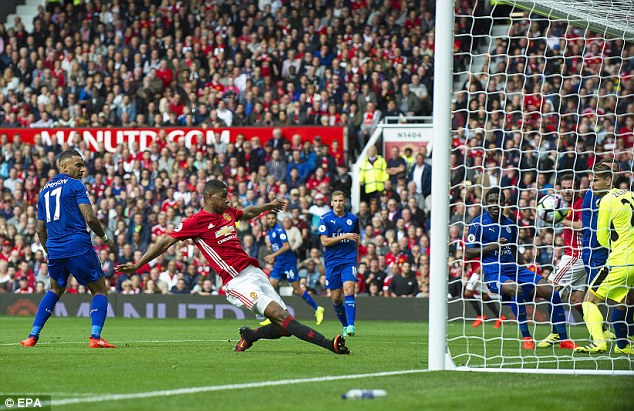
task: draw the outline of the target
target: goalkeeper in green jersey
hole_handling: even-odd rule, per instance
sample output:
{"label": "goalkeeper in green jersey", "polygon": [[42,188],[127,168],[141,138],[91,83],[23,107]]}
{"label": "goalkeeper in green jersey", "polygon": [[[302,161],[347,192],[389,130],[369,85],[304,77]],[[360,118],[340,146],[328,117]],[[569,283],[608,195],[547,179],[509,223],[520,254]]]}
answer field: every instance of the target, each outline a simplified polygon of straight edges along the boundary
{"label": "goalkeeper in green jersey", "polygon": [[[625,320],[627,309],[634,309],[631,305],[634,300],[634,238],[634,192],[620,189],[611,189],[601,200],[599,206],[597,228],[597,239],[601,246],[608,248],[610,252],[605,266],[600,270],[590,285],[589,290],[582,305],[584,316],[584,320],[593,340],[590,345],[575,348],[575,352],[598,353],[607,352],[607,345],[602,328],[603,318],[597,305],[607,300],[618,305],[613,311],[612,321],[617,339],[617,346],[614,351],[620,354],[634,354],[634,348],[627,339],[627,327]],[[612,170],[607,170],[600,172],[595,171],[594,179],[612,180]]]}

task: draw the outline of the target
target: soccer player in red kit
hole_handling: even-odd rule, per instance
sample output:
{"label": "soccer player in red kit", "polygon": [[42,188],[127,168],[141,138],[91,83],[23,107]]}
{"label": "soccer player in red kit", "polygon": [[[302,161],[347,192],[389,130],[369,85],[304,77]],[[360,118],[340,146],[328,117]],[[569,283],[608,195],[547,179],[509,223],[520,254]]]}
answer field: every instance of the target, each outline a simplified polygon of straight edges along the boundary
{"label": "soccer player in red kit", "polygon": [[245,307],[257,314],[263,315],[271,320],[271,324],[255,329],[244,326],[240,328],[240,340],[234,351],[245,351],[258,339],[275,339],[292,335],[327,349],[337,354],[349,354],[343,335],[338,335],[331,341],[318,332],[298,322],[287,310],[284,302],[274,289],[265,273],[259,267],[258,261],[250,257],[244,252],[236,231],[236,221],[249,220],[266,211],[280,212],[285,206],[284,202],[276,200],[261,206],[253,206],[240,210],[229,206],[228,191],[225,183],[219,180],[210,180],[205,185],[203,207],[199,212],[184,220],[173,232],[161,236],[153,246],[137,262],[122,264],[114,269],[119,272],[134,272],[163,253],[180,240],[192,239],[223,282],[223,287],[228,301],[236,307]]}
{"label": "soccer player in red kit", "polygon": [[[563,233],[564,254],[558,264],[548,278],[560,293],[568,296],[569,303],[583,315],[581,307],[587,286],[587,277],[584,264],[581,256],[583,228],[581,220],[584,196],[578,194],[578,184],[573,174],[564,174],[560,179],[561,194],[563,198],[569,205],[569,211],[567,217],[560,223],[564,226]],[[558,342],[560,338],[553,323],[551,333],[536,345],[540,348],[546,348]],[[563,295],[561,300],[567,299]]]}

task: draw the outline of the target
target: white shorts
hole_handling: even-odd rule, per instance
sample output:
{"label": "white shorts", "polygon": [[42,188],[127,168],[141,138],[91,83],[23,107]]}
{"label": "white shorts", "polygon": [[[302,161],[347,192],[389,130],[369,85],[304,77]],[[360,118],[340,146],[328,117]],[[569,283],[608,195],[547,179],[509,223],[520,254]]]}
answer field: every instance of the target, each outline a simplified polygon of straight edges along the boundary
{"label": "white shorts", "polygon": [[465,285],[465,290],[472,291],[477,294],[487,294],[488,290],[485,284],[481,280],[480,282],[480,277],[479,273],[473,273]]}
{"label": "white shorts", "polygon": [[560,261],[548,278],[549,281],[556,285],[570,288],[574,291],[585,291],[587,288],[587,274],[582,259],[579,257],[574,257],[567,255],[563,255]]}
{"label": "white shorts", "polygon": [[250,265],[244,269],[233,279],[223,286],[226,296],[227,301],[239,308],[245,307],[257,314],[264,315],[265,308],[273,301],[277,302],[283,309],[287,309],[287,307],[279,295],[272,286],[266,274],[259,268]]}

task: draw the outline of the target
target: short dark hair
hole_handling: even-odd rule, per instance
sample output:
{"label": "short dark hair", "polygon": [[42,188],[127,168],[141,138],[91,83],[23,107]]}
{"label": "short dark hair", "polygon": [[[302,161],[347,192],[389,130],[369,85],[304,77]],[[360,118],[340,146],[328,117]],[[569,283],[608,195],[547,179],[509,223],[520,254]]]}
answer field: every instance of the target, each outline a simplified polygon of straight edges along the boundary
{"label": "short dark hair", "polygon": [[[602,165],[606,165],[614,172],[618,172],[620,171],[620,167],[618,162],[612,157],[606,157],[608,158],[603,158],[597,161],[594,166],[592,170],[596,169],[597,166]],[[616,170],[613,169],[616,164]]]}
{"label": "short dark hair", "polygon": [[562,175],[560,179],[560,184],[564,181],[572,181],[573,183],[573,187],[574,189],[578,189],[579,187],[579,179],[575,179],[575,177],[573,173],[566,173]]}
{"label": "short dark hair", "polygon": [[228,190],[226,185],[223,181],[216,179],[211,179],[206,182],[203,191],[204,195],[211,194],[224,190]]}
{"label": "short dark hair", "polygon": [[505,202],[505,195],[503,191],[498,187],[491,187],[486,193],[485,198],[485,202],[490,196],[495,195],[497,195],[501,203]]}
{"label": "short dark hair", "polygon": [[58,158],[58,164],[61,164],[72,158],[77,157],[81,157],[83,158],[79,152],[74,149],[68,149],[60,154]]}
{"label": "short dark hair", "polygon": [[614,172],[612,167],[612,163],[606,161],[604,162],[600,162],[594,165],[593,169],[593,173],[596,175],[603,176],[601,177],[606,178],[608,177],[613,179],[613,174]]}

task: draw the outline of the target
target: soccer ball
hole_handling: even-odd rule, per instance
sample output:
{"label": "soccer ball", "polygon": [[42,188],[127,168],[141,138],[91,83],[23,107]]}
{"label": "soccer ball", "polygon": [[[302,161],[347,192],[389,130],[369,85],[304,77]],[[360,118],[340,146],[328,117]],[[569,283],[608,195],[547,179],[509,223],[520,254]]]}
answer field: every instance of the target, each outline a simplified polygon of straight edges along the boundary
{"label": "soccer ball", "polygon": [[552,223],[556,224],[565,219],[569,211],[567,202],[561,197],[555,194],[549,194],[540,199],[536,208],[537,214],[539,218],[548,223]]}

